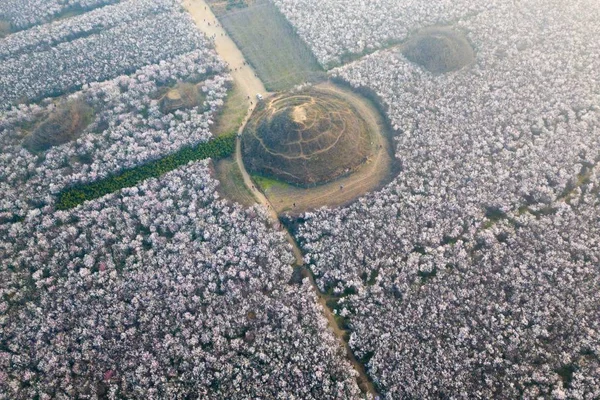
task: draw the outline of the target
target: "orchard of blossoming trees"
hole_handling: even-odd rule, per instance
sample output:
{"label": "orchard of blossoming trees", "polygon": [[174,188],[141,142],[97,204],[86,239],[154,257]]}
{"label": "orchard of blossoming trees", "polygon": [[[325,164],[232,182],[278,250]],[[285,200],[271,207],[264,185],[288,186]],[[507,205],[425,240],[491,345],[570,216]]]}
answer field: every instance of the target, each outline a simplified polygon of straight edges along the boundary
{"label": "orchard of blossoming trees", "polygon": [[339,64],[347,55],[367,53],[377,49],[406,39],[414,30],[437,24],[453,22],[495,7],[497,2],[477,0],[434,0],[426,3],[416,0],[407,1],[385,0],[364,1],[360,0],[272,0],[294,26],[299,34],[311,47],[317,58],[324,66]]}
{"label": "orchard of blossoming trees", "polygon": [[[129,21],[125,18],[115,26],[91,35],[60,43],[46,51],[35,51],[5,60],[0,65],[0,97],[5,107],[24,97],[30,100],[36,100],[49,96],[57,96],[79,88],[85,84],[114,78],[121,74],[134,72],[138,67],[159,62],[203,47],[206,43],[188,17],[172,5],[170,12],[147,15],[143,18]],[[122,8],[118,11],[134,14],[138,8],[144,8],[144,2],[137,7]],[[28,43],[34,40],[25,34],[20,39]],[[70,30],[70,24],[66,23],[63,29]],[[37,35],[36,29],[31,35]]]}
{"label": "orchard of blossoming trees", "polygon": [[[355,372],[330,330],[307,280],[300,282],[292,272],[293,253],[283,234],[271,228],[266,211],[258,206],[246,209],[219,199],[209,160],[191,163],[158,177],[177,154],[201,147],[212,138],[211,126],[223,106],[231,78],[208,40],[200,34],[178,0],[5,0],[0,9],[0,399],[101,398],[210,398],[361,399]],[[311,272],[350,335],[349,345],[384,398],[511,398],[600,399],[600,41],[600,3],[594,0],[454,1],[273,0],[324,65],[340,64],[360,54],[373,53],[331,71],[331,76],[377,98],[393,129],[394,151],[402,170],[387,186],[339,209],[308,212],[293,226]],[[113,193],[91,201],[58,202],[68,188]],[[174,88],[187,88],[193,102],[166,103]],[[434,52],[451,48],[453,42],[465,47],[446,60]],[[156,177],[139,183],[136,173],[146,168]],[[124,176],[125,186],[110,182]]]}
{"label": "orchard of blossoming trees", "polygon": [[[146,18],[151,15],[173,11],[173,2],[169,0],[140,0],[135,2],[127,1],[99,8],[76,17],[63,20],[58,23],[37,26],[30,29],[12,34],[0,43],[0,60],[11,58],[21,54],[50,49],[58,44],[91,35],[130,22]],[[43,7],[28,8],[29,10],[37,12],[49,10],[46,0]],[[11,2],[4,2],[0,7],[6,7]],[[20,5],[25,2],[19,1]]]}
{"label": "orchard of blossoming trees", "polygon": [[[157,176],[195,155],[189,153],[218,154],[224,142],[231,152],[231,136],[212,137],[210,127],[221,108],[231,79],[210,45],[176,1],[168,0],[125,1],[49,23],[44,23],[71,8],[61,2],[36,11],[32,1],[12,1],[11,16],[14,27],[37,26],[11,34],[0,41],[1,76],[0,165],[0,399],[101,398],[307,398],[359,398],[360,391],[342,347],[330,331],[310,284],[293,279],[292,252],[283,235],[272,228],[263,208],[243,209],[219,199],[208,161],[192,163],[154,179],[139,182],[138,175]],[[69,188],[106,191],[127,188],[72,209],[81,201],[56,201]],[[193,97],[181,103],[165,101],[174,90],[184,90]],[[80,3],[79,9],[112,2]]]}
{"label": "orchard of blossoming trees", "polygon": [[[387,398],[553,398],[594,399],[600,397],[600,216],[598,168],[600,153],[600,52],[599,3],[585,0],[566,3],[540,0],[501,4],[475,14],[465,13],[452,28],[465,34],[475,50],[475,62],[456,72],[435,75],[408,60],[397,47],[383,50],[333,71],[333,75],[377,94],[395,130],[396,156],[403,167],[398,177],[385,188],[339,210],[323,210],[305,215],[297,235],[320,287],[341,296],[336,309],[349,325],[352,350],[367,363],[367,370]],[[323,20],[351,20],[362,8],[348,6],[330,13],[313,10],[312,23],[289,10],[289,17],[316,51],[326,50],[325,62],[341,53],[332,43],[364,32],[351,27],[347,35],[336,35],[338,27]],[[311,1],[280,1],[283,10],[310,9]],[[452,13],[438,16],[439,8],[431,7],[439,25],[456,18]],[[372,13],[388,18],[384,8],[359,2]],[[323,41],[304,33],[304,29],[324,35]],[[320,11],[336,2],[314,3]],[[393,29],[387,23],[380,29]],[[425,14],[429,7],[421,3]]]}
{"label": "orchard of blossoming trees", "polygon": [[329,330],[309,284],[291,284],[293,255],[282,234],[271,229],[262,208],[245,209],[218,199],[216,192],[218,182],[209,177],[208,162],[200,162],[69,211],[52,212],[51,207],[33,211],[21,222],[0,225],[0,267],[2,299],[0,303],[0,399],[60,398],[269,398],[336,399],[358,398],[360,392],[339,345]]}
{"label": "orchard of blossoming trees", "polygon": [[[4,77],[5,81],[0,87],[5,92],[15,91],[13,83],[25,71],[38,74],[37,81],[58,82],[74,72],[77,66],[69,66],[71,62],[83,66],[77,77],[83,83],[81,89],[69,95],[68,100],[83,102],[93,110],[93,117],[87,127],[72,141],[38,154],[23,149],[23,143],[34,128],[58,107],[54,99],[43,100],[39,103],[22,104],[5,111],[0,122],[2,152],[0,156],[0,185],[3,195],[0,199],[0,216],[24,215],[26,209],[55,201],[53,197],[66,186],[99,179],[111,174],[172,153],[184,147],[208,140],[211,136],[209,128],[225,97],[229,78],[224,72],[224,65],[208,46],[208,42],[195,29],[186,14],[181,13],[172,1],[141,1],[110,6],[73,18],[86,21],[81,24],[69,19],[52,24],[47,28],[47,38],[42,34],[46,25],[12,35],[0,42],[0,46],[9,43],[5,48],[28,48],[34,52],[7,60],[17,67],[14,78]],[[30,70],[29,58],[42,59],[45,55],[60,52],[56,47],[48,50],[44,44],[67,37],[66,33],[90,23],[90,13],[100,20],[110,18],[116,28],[108,29],[109,33],[116,29],[126,30],[112,33],[122,39],[109,46],[100,33],[72,41],[62,42],[58,46],[66,45],[79,53],[87,46],[98,49],[78,61],[67,55],[61,62],[65,65],[46,64],[55,70]],[[167,113],[161,112],[160,101],[161,90],[180,81],[199,82],[204,100],[198,107],[177,110]],[[120,72],[109,67],[100,52],[108,52],[129,65],[144,65],[129,75],[121,75],[102,82],[94,82],[98,77],[89,66],[100,65],[114,75]],[[142,47],[136,37],[142,33],[131,21],[141,15],[150,17],[137,21],[158,33],[147,36],[147,44],[153,48],[157,39],[172,46],[159,46],[162,56],[156,51],[145,51],[153,60],[141,58],[132,53],[127,41],[139,44],[134,47],[138,52]],[[187,32],[187,36],[172,28],[178,25]],[[37,92],[41,86],[31,85],[32,91]],[[159,17],[169,21],[161,25]]]}
{"label": "orchard of blossoming trees", "polygon": [[0,19],[8,22],[13,30],[21,30],[47,22],[53,19],[61,17],[68,13],[76,13],[119,2],[121,0],[4,0],[0,5]]}

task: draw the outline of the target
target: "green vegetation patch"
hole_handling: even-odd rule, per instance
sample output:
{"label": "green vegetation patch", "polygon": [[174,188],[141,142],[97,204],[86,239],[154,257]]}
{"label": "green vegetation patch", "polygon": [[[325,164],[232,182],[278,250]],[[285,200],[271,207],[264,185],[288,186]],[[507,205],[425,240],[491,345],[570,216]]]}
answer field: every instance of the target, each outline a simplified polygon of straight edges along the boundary
{"label": "green vegetation patch", "polygon": [[218,114],[215,118],[216,122],[212,130],[215,135],[219,136],[224,134],[237,133],[242,125],[248,112],[248,101],[243,92],[239,88],[237,84],[233,83],[229,91],[228,90],[224,105],[220,110]]}
{"label": "green vegetation patch", "polygon": [[236,135],[232,134],[218,137],[204,143],[182,149],[178,152],[165,157],[134,168],[125,170],[117,174],[95,182],[71,187],[60,193],[56,207],[59,211],[73,208],[87,201],[92,200],[128,187],[132,187],[149,178],[155,178],[184,165],[190,162],[208,158],[221,159],[230,156],[235,150]]}
{"label": "green vegetation patch", "polygon": [[230,157],[217,161],[214,165],[216,177],[219,181],[218,192],[224,197],[230,200],[241,204],[245,206],[251,206],[256,203],[254,196],[245,185],[243,176],[238,165],[233,157]]}
{"label": "green vegetation patch", "polygon": [[227,0],[226,10],[230,10],[238,8],[244,8],[248,7],[248,4],[246,0]]}
{"label": "green vegetation patch", "polygon": [[259,187],[265,193],[269,192],[271,188],[278,187],[284,188],[289,185],[284,182],[278,180],[271,177],[267,177],[259,175],[252,175],[252,179]]}
{"label": "green vegetation patch", "polygon": [[312,53],[296,33],[287,20],[274,5],[267,1],[261,0],[245,8],[225,13],[219,17],[222,24],[231,36],[264,83],[267,90],[275,92],[286,91],[299,84],[306,82],[312,82],[324,78],[325,73]]}

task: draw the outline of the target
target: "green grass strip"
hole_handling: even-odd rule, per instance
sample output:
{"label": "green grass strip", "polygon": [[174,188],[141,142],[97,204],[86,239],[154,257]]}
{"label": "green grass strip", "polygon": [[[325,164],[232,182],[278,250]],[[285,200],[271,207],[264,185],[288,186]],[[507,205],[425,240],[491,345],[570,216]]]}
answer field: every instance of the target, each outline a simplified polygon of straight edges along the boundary
{"label": "green grass strip", "polygon": [[56,208],[60,210],[67,210],[75,207],[89,200],[95,199],[128,187],[132,187],[149,178],[156,178],[190,162],[208,158],[219,159],[227,157],[235,152],[236,134],[227,134],[197,145],[193,147],[186,147],[175,153],[160,159],[121,172],[112,176],[90,183],[72,186],[62,191],[59,195]]}

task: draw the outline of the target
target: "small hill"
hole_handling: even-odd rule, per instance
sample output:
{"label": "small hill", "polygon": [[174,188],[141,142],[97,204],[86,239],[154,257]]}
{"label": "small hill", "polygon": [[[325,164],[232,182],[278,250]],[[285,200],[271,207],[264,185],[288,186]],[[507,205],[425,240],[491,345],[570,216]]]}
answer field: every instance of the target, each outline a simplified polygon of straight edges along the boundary
{"label": "small hill", "polygon": [[360,166],[367,158],[371,150],[368,126],[348,102],[332,93],[314,89],[298,93],[281,95],[268,100],[261,108],[257,109],[248,124],[242,138],[242,148],[245,164],[251,172],[275,178],[298,186],[310,186],[330,181]]}
{"label": "small hill", "polygon": [[39,152],[47,150],[52,147],[69,142],[77,138],[92,121],[94,110],[81,100],[73,100],[60,104],[52,111],[24,138],[23,147],[33,152]]}
{"label": "small hill", "polygon": [[467,40],[464,35],[449,28],[439,27],[428,28],[418,33],[408,40],[402,51],[403,54],[408,60],[421,66],[430,72],[438,74],[451,72],[462,68],[473,62],[475,57],[473,49]]}
{"label": "small hill", "polygon": [[160,101],[160,108],[162,112],[166,114],[181,109],[187,109],[195,107],[199,105],[204,101],[204,97],[196,84],[184,82],[180,82],[172,88],[167,91],[162,97]]}
{"label": "small hill", "polygon": [[10,22],[6,21],[7,20],[0,19],[0,39],[5,37],[9,35],[12,31],[12,28]]}

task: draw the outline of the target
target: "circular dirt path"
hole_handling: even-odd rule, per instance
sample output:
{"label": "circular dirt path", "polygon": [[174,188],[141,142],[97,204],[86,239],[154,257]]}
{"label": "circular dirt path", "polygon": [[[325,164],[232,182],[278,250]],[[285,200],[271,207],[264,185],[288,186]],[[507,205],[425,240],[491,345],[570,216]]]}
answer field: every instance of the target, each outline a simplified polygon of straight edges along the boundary
{"label": "circular dirt path", "polygon": [[330,91],[342,97],[350,103],[361,116],[369,127],[371,142],[371,155],[364,164],[347,176],[339,178],[329,183],[307,188],[303,188],[285,184],[274,184],[265,189],[265,194],[277,212],[296,215],[306,211],[324,206],[335,207],[349,203],[361,196],[380,187],[393,172],[393,160],[389,141],[386,136],[387,132],[387,126],[377,109],[367,100],[353,92],[330,83],[324,83],[317,86],[319,90]]}

